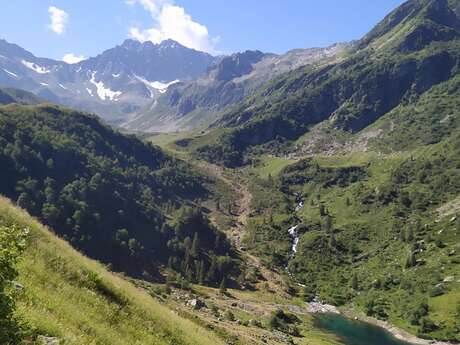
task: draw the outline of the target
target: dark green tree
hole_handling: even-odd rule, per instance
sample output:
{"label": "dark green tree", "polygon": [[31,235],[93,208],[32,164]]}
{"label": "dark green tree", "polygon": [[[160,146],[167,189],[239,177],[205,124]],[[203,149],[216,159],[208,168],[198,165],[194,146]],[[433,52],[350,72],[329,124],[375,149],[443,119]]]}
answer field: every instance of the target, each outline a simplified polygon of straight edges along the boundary
{"label": "dark green tree", "polygon": [[220,292],[222,293],[226,293],[227,291],[226,279],[227,278],[223,277],[220,284],[219,289]]}
{"label": "dark green tree", "polygon": [[319,206],[319,212],[321,217],[322,217],[326,216],[327,212],[326,214],[326,209],[324,204],[322,202]]}
{"label": "dark green tree", "polygon": [[192,243],[190,253],[192,257],[197,258],[198,258],[200,250],[200,241],[198,232],[195,232]]}
{"label": "dark green tree", "polygon": [[357,291],[359,288],[359,284],[358,277],[356,273],[353,273],[351,282],[351,286],[353,290]]}

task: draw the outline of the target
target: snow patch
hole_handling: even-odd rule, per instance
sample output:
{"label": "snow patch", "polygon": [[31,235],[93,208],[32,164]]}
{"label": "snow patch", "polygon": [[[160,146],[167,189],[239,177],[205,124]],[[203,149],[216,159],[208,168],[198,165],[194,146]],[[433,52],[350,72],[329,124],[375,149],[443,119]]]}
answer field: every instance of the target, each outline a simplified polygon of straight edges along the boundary
{"label": "snow patch", "polygon": [[59,85],[62,89],[67,90],[69,89],[63,85],[59,83],[58,85]]}
{"label": "snow patch", "polygon": [[90,81],[92,84],[96,86],[97,92],[98,95],[101,100],[106,100],[117,101],[119,96],[123,93],[119,91],[113,91],[110,89],[105,87],[103,82],[102,81],[98,82],[96,82],[95,77],[96,72],[93,72]]}
{"label": "snow patch", "polygon": [[112,74],[112,76],[115,78],[119,78],[120,77],[120,73],[116,74]]}
{"label": "snow patch", "polygon": [[42,74],[46,74],[51,72],[51,71],[34,63],[23,60],[21,61],[23,65],[31,70],[35,71],[37,73]]}
{"label": "snow patch", "polygon": [[16,78],[19,78],[18,75],[6,69],[3,69],[5,72],[12,76]]}
{"label": "snow patch", "polygon": [[[166,83],[161,82],[157,81],[153,81],[153,82],[146,80],[146,79],[139,76],[135,75],[136,79],[137,79],[145,84],[146,86],[154,89],[161,93],[165,93],[170,86],[176,83],[180,82],[180,80],[176,80]],[[153,98],[153,93],[152,96]]]}
{"label": "snow patch", "polygon": [[40,84],[43,86],[49,86],[49,84],[41,82]]}
{"label": "snow patch", "polygon": [[91,89],[87,88],[86,89],[90,96],[93,96],[93,93]]}

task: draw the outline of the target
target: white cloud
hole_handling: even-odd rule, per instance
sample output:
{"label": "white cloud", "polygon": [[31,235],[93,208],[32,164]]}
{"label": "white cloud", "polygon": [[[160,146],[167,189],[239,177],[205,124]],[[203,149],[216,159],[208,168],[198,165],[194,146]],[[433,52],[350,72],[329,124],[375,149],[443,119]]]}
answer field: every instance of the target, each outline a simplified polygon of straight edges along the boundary
{"label": "white cloud", "polygon": [[49,28],[54,32],[59,35],[60,35],[65,32],[65,27],[68,21],[69,15],[65,11],[54,6],[50,6],[48,9],[50,16],[51,23],[49,24]]}
{"label": "white cloud", "polygon": [[69,54],[65,54],[63,58],[61,59],[65,62],[69,64],[75,64],[80,62],[86,59],[85,58],[83,55],[77,56],[79,55],[75,55],[72,53],[67,53]]}
{"label": "white cloud", "polygon": [[216,40],[210,37],[207,27],[199,23],[194,21],[192,17],[187,13],[183,7],[174,5],[173,0],[128,0],[125,2],[129,5],[141,4],[150,13],[154,21],[154,27],[147,29],[141,29],[137,27],[131,27],[129,33],[131,37],[142,42],[147,41],[151,41],[154,43],[159,43],[167,39],[171,39],[176,41],[187,47],[211,53],[216,53],[215,46]]}

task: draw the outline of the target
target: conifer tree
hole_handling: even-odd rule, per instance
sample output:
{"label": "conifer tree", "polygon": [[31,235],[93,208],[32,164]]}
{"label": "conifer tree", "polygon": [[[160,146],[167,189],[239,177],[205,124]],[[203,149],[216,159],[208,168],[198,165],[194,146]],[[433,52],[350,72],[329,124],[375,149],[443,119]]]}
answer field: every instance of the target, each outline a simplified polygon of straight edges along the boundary
{"label": "conifer tree", "polygon": [[321,203],[319,206],[319,212],[321,217],[323,217],[327,214],[326,213],[325,205]]}
{"label": "conifer tree", "polygon": [[358,278],[356,273],[354,273],[352,277],[352,280],[351,285],[353,290],[358,290],[359,286]]}
{"label": "conifer tree", "polygon": [[225,293],[227,290],[226,283],[226,279],[227,278],[223,277],[220,284],[219,289],[221,293]]}
{"label": "conifer tree", "polygon": [[211,260],[211,264],[209,269],[207,277],[210,282],[215,282],[217,273],[217,260],[215,255],[213,255]]}
{"label": "conifer tree", "polygon": [[192,257],[197,258],[199,255],[200,246],[200,242],[198,232],[195,232],[192,244],[190,253]]}

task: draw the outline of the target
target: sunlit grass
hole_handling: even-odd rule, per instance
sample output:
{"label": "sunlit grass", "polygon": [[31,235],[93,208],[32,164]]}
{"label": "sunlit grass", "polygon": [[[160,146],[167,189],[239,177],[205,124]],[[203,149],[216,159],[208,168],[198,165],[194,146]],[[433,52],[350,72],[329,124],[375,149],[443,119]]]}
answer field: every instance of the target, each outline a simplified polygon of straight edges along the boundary
{"label": "sunlit grass", "polygon": [[222,343],[216,336],[190,321],[180,317],[144,292],[122,278],[108,272],[104,266],[81,255],[24,212],[13,206],[7,199],[0,198],[0,224],[14,224],[29,228],[31,232],[30,243],[19,266],[19,274],[18,281],[25,287],[18,303],[18,313],[28,325],[34,329],[36,334],[55,336],[62,340],[62,344],[73,344],[77,345],[94,344],[120,345],[131,344],[186,344],[213,345]]}

